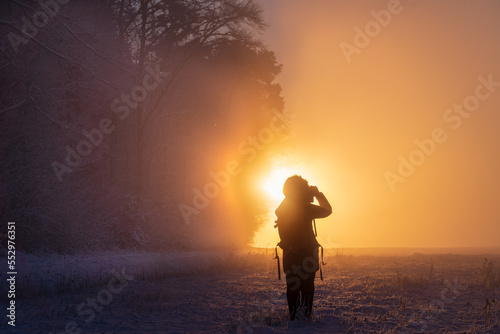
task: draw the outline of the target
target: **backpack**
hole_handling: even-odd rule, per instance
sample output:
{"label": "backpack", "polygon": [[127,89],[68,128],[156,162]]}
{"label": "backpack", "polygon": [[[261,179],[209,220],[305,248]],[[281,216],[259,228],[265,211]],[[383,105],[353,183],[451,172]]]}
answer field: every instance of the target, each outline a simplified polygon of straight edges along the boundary
{"label": "backpack", "polygon": [[[307,206],[302,207],[298,207],[292,203],[284,201],[276,210],[276,214],[278,218],[275,222],[274,227],[278,229],[280,240],[275,249],[275,259],[277,260],[278,272],[278,279],[281,280],[280,261],[277,248],[279,246],[283,251],[287,250],[292,252],[302,250],[309,246],[308,234],[307,213]],[[321,261],[319,261],[319,266],[321,281],[323,277],[321,265],[325,265],[323,258],[323,247],[316,243],[321,248]],[[314,236],[317,236],[315,220],[313,220],[314,231]]]}
{"label": "backpack", "polygon": [[290,204],[291,203],[284,202],[276,211],[278,218],[275,222],[275,228],[278,228],[278,231],[280,239],[278,246],[284,250],[291,251],[298,251],[307,247],[308,243],[307,236],[306,211],[305,207],[301,208]]}

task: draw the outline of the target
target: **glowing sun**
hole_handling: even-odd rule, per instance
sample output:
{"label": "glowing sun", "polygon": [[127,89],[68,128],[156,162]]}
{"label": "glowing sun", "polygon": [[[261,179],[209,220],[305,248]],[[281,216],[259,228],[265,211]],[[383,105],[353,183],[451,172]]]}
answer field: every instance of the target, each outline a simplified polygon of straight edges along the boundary
{"label": "glowing sun", "polygon": [[295,174],[295,172],[290,169],[286,168],[281,168],[273,170],[263,181],[261,185],[266,194],[270,197],[271,200],[276,201],[281,201],[284,197],[282,191],[283,185],[287,178]]}

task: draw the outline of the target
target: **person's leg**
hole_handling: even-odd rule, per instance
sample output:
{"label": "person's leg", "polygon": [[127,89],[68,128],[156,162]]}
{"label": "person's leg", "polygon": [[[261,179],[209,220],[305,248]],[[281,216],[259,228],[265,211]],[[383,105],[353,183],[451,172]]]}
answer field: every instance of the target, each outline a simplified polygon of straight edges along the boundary
{"label": "person's leg", "polygon": [[297,254],[288,252],[284,252],[283,257],[283,268],[286,275],[287,293],[287,301],[289,309],[290,319],[293,320],[295,319],[299,300],[301,281],[297,274],[293,273],[292,267],[297,264],[298,260],[297,258]]}
{"label": "person's leg", "polygon": [[310,319],[312,312],[312,308],[314,296],[314,286],[315,274],[319,267],[318,254],[318,248],[314,248],[306,252],[304,258],[302,262],[304,269],[308,276],[304,278],[301,283],[301,305],[304,309],[305,316]]}
{"label": "person's leg", "polygon": [[307,278],[301,282],[302,287],[301,292],[302,290],[302,301],[301,306],[303,306],[305,310],[305,317],[310,318],[312,313],[312,309],[314,296],[314,290],[315,290],[314,286],[315,272],[314,272],[310,274],[308,278]]}
{"label": "person's leg", "polygon": [[299,301],[300,285],[299,281],[296,275],[292,274],[291,275],[287,275],[287,299],[289,310],[290,319],[295,320],[298,304],[299,306]]}

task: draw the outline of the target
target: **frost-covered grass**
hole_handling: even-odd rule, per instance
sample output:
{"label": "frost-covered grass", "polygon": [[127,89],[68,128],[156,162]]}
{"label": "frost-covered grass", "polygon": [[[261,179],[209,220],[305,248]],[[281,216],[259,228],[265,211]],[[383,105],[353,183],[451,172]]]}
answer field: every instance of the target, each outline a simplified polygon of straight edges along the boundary
{"label": "frost-covered grass", "polygon": [[[12,333],[62,333],[67,323],[74,323],[85,333],[286,333],[290,332],[315,333],[498,333],[500,329],[500,290],[489,282],[496,282],[500,256],[491,256],[485,261],[484,256],[444,255],[381,256],[351,255],[344,252],[328,252],[323,282],[317,274],[315,301],[312,321],[300,320],[292,322],[288,321],[285,291],[285,279],[277,280],[276,264],[271,249],[233,252],[177,252],[173,253],[127,252],[65,256],[48,256],[43,258],[20,254],[17,325]],[[113,276],[112,269],[132,277],[123,288],[110,294],[111,300],[103,300]],[[91,318],[92,299],[99,301]]]}

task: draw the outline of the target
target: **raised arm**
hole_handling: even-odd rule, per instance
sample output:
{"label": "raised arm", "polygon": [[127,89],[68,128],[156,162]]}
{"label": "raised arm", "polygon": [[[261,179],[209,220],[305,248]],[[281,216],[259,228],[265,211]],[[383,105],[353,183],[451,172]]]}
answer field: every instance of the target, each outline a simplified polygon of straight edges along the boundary
{"label": "raised arm", "polygon": [[332,212],[332,208],[330,204],[323,193],[318,191],[317,187],[312,187],[316,190],[314,194],[317,200],[319,205],[317,205],[311,204],[311,206],[312,214],[313,218],[324,218],[329,216]]}

